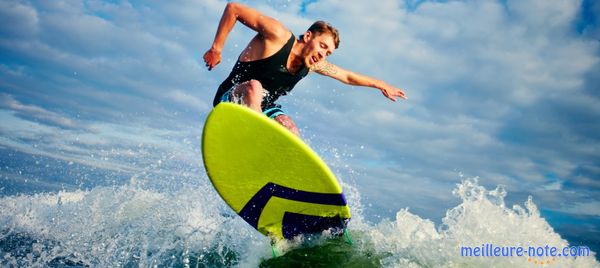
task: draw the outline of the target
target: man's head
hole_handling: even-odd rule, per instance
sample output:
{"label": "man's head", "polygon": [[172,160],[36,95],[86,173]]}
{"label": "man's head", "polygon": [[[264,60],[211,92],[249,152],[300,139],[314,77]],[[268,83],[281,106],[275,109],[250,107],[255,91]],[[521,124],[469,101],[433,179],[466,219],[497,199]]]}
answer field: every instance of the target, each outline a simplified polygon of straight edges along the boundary
{"label": "man's head", "polygon": [[339,47],[339,35],[338,30],[326,22],[322,21],[315,21],[304,34],[300,36],[300,39],[305,45],[302,53],[305,58],[305,66],[311,66],[329,56],[333,51]]}

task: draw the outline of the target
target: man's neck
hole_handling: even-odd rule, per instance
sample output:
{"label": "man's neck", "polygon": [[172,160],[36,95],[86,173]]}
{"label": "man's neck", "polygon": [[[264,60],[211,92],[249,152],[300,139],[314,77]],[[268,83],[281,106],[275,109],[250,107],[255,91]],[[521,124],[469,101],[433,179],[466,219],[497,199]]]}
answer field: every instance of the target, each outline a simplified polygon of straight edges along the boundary
{"label": "man's neck", "polygon": [[292,47],[290,54],[288,58],[287,66],[286,66],[289,71],[293,73],[297,73],[298,71],[304,67],[304,60],[301,55],[302,50],[304,47],[304,43],[303,43],[299,41],[297,39]]}

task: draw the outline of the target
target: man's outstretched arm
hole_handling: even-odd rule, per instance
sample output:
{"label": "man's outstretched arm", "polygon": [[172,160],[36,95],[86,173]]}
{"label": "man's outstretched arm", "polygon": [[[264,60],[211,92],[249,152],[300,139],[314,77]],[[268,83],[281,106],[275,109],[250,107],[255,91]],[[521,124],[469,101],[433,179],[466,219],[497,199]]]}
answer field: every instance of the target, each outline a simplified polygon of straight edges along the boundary
{"label": "man's outstretched arm", "polygon": [[231,2],[227,4],[220,21],[214,41],[210,49],[205,53],[203,58],[210,71],[215,66],[221,62],[221,52],[228,35],[231,31],[237,21],[239,21],[256,32],[264,38],[268,40],[273,39],[283,34],[287,33],[287,29],[283,25],[273,18],[264,15],[254,9],[238,3]]}
{"label": "man's outstretched arm", "polygon": [[406,95],[402,90],[392,86],[380,80],[343,69],[337,66],[326,61],[322,61],[314,66],[312,70],[319,74],[331,77],[342,82],[346,84],[359,86],[363,86],[375,88],[380,90],[384,96],[393,101],[396,101],[396,97],[399,97],[403,99],[407,99]]}

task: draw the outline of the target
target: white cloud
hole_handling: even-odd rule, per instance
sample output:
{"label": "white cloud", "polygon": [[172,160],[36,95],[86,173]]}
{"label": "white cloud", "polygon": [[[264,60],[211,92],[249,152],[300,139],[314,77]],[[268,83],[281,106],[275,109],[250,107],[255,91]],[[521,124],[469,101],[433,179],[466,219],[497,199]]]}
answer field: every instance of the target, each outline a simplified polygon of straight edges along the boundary
{"label": "white cloud", "polygon": [[2,1],[0,4],[0,32],[3,36],[24,37],[32,35],[38,32],[38,24],[39,20],[37,11],[30,6],[14,1]]}
{"label": "white cloud", "polygon": [[556,181],[542,186],[542,189],[546,191],[558,191],[562,190],[563,186],[563,182],[559,180]]}
{"label": "white cloud", "polygon": [[19,102],[15,100],[12,96],[5,94],[0,94],[0,107],[6,109],[14,111],[17,115],[28,118],[32,118],[51,125],[67,129],[76,129],[81,128],[85,126],[79,124],[69,118],[59,115],[58,113],[52,112],[38,106],[32,105],[26,105]]}
{"label": "white cloud", "polygon": [[206,101],[194,96],[187,93],[181,90],[175,90],[168,92],[166,96],[170,99],[191,109],[201,111],[205,111],[211,108]]}
{"label": "white cloud", "polygon": [[522,25],[526,26],[530,31],[541,32],[545,34],[552,33],[563,33],[575,17],[580,6],[579,1],[562,0],[554,1],[549,5],[547,1],[541,0],[531,0],[527,1],[511,0],[507,2],[508,9],[512,12],[514,12],[515,18],[523,22]]}
{"label": "white cloud", "polygon": [[566,205],[557,210],[558,211],[576,215],[595,216],[597,217],[600,216],[600,202],[598,201],[593,201],[589,202],[579,202],[568,205]]}
{"label": "white cloud", "polygon": [[90,123],[86,130],[63,128],[58,128],[24,118],[18,117],[6,110],[0,109],[0,118],[3,124],[0,128],[0,147],[6,147],[30,154],[44,156],[68,162],[82,164],[90,167],[132,174],[157,173],[176,173],[182,171],[173,168],[191,167],[197,165],[196,160],[199,154],[198,137],[193,137],[193,127],[176,129],[176,130],[150,126],[149,122],[129,122],[129,124],[118,124],[98,122]]}

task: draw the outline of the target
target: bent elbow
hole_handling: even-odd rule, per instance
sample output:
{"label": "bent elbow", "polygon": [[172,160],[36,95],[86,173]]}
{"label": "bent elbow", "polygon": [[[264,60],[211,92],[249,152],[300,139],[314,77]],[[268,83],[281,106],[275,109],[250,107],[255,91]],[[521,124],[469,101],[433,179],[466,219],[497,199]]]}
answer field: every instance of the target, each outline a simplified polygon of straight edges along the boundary
{"label": "bent elbow", "polygon": [[239,8],[240,4],[236,2],[230,2],[226,4],[225,12],[233,14],[237,17],[237,10],[239,10]]}

